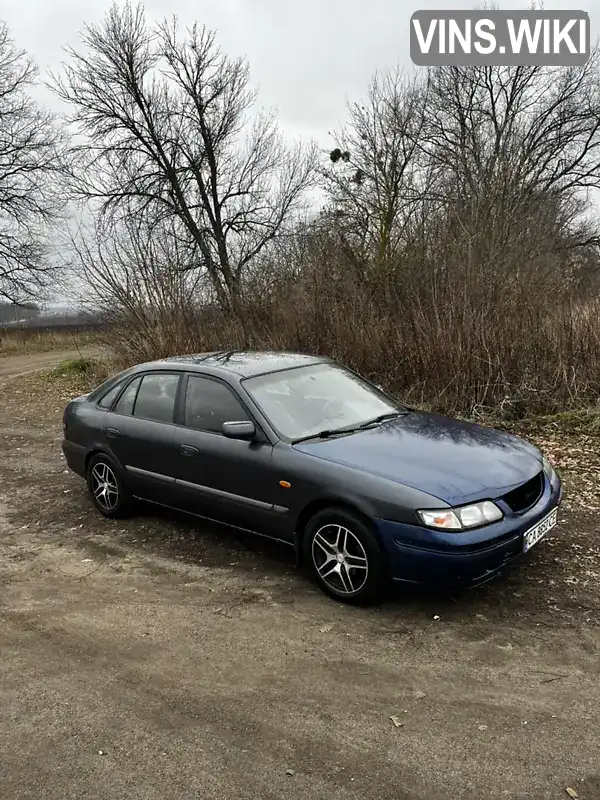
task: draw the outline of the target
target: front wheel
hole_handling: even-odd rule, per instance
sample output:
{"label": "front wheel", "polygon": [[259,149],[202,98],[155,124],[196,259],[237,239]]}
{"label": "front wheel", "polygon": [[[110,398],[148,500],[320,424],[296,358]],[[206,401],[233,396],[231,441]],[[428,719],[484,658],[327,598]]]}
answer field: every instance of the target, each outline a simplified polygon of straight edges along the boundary
{"label": "front wheel", "polygon": [[87,472],[87,481],[89,490],[95,505],[104,516],[111,518],[118,518],[126,516],[131,510],[131,497],[125,488],[118,469],[111,460],[101,453],[91,458]]}
{"label": "front wheel", "polygon": [[303,557],[313,577],[324,591],[338,601],[357,604],[373,603],[381,599],[389,586],[384,556],[380,544],[366,522],[359,517],[343,509],[329,508],[316,513],[308,523],[303,540]]}

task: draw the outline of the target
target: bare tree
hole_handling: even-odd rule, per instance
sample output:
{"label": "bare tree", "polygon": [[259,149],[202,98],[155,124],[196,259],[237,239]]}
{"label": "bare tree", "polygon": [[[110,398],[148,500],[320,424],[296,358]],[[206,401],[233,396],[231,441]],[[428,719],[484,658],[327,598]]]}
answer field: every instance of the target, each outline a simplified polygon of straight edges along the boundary
{"label": "bare tree", "polygon": [[70,58],[62,77],[54,79],[57,93],[74,108],[70,120],[82,138],[73,167],[76,191],[85,200],[99,201],[102,215],[119,215],[124,207],[136,213],[146,209],[163,218],[177,217],[195,252],[196,268],[208,274],[220,303],[226,307],[237,307],[244,270],[272,240],[282,234],[300,209],[312,180],[313,152],[298,147],[286,148],[272,116],[249,114],[255,97],[250,88],[248,66],[242,59],[230,59],[219,51],[212,32],[195,25],[182,35],[175,20],[149,28],[141,4],[134,8],[128,3],[120,8],[114,4],[101,26],[86,26],[82,51],[68,50]]}
{"label": "bare tree", "polygon": [[71,233],[71,267],[85,287],[85,302],[109,324],[109,342],[113,350],[127,361],[133,351],[136,361],[187,350],[203,300],[207,306],[214,297],[211,285],[205,286],[207,275],[189,267],[190,253],[186,241],[181,240],[176,229],[178,219],[163,220],[132,212],[117,220],[107,217],[96,219]]}
{"label": "bare tree", "polygon": [[568,68],[526,67],[444,67],[430,71],[430,109],[427,137],[429,155],[442,166],[452,170],[454,179],[460,179],[460,188],[472,193],[482,185],[499,177],[520,182],[522,186],[544,192],[565,192],[577,188],[600,187],[600,51],[596,48],[585,66]]}
{"label": "bare tree", "polygon": [[596,49],[586,66],[577,68],[505,67],[477,67],[435,68],[410,80],[398,73],[376,74],[364,102],[350,105],[350,123],[342,130],[325,176],[330,202],[328,211],[332,229],[337,229],[342,248],[355,256],[358,264],[384,265],[387,271],[406,270],[408,261],[440,260],[439,246],[455,250],[457,260],[475,268],[518,269],[529,263],[543,263],[549,268],[575,248],[599,246],[599,231],[590,219],[590,189],[600,188],[600,53]]}
{"label": "bare tree", "polygon": [[57,218],[61,210],[60,194],[56,190],[57,167],[61,141],[51,115],[38,107],[28,92],[36,78],[36,68],[26,54],[15,47],[4,24],[0,23],[0,296],[13,302],[24,302],[36,297],[46,284],[53,268],[49,260],[48,241],[49,227]]}
{"label": "bare tree", "polygon": [[343,243],[347,246],[353,243],[364,256],[371,256],[379,266],[387,265],[400,254],[407,228],[417,210],[423,191],[424,172],[421,168],[419,142],[425,119],[428,91],[427,83],[395,71],[375,74],[364,103],[354,103],[349,107],[350,123],[336,136],[339,146],[331,154],[332,165],[325,173],[325,184],[331,197]]}
{"label": "bare tree", "polygon": [[516,67],[447,67],[432,69],[429,76],[429,100],[427,122],[422,133],[422,150],[436,175],[435,196],[453,216],[464,237],[474,245],[465,254],[498,266],[516,262],[515,253],[532,258],[598,242],[597,235],[584,216],[588,205],[588,190],[600,188],[600,52],[596,49],[585,67],[570,68]]}

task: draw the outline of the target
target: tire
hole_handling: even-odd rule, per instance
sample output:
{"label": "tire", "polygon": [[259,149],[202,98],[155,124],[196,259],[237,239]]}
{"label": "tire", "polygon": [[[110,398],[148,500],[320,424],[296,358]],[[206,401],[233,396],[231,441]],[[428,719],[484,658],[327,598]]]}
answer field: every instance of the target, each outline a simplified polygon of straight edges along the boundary
{"label": "tire", "polygon": [[120,471],[113,461],[103,454],[97,454],[90,459],[87,470],[87,484],[93,503],[103,516],[110,518],[121,518],[131,514],[132,504],[131,498],[123,482]]}
{"label": "tire", "polygon": [[390,584],[381,545],[367,523],[357,515],[340,508],[330,507],[317,512],[307,524],[302,541],[303,560],[313,579],[325,593],[338,601],[358,605],[377,603],[386,595]]}

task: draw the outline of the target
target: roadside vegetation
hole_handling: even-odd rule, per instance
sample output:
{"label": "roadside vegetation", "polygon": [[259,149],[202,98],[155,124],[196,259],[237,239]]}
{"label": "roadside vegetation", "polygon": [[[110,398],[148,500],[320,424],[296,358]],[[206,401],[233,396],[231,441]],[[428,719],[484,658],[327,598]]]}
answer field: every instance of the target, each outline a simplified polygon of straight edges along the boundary
{"label": "roadside vegetation", "polygon": [[108,324],[105,337],[121,366],[170,354],[230,348],[275,348],[315,352],[334,356],[415,404],[471,417],[510,420],[596,407],[600,384],[600,226],[593,192],[600,187],[600,55],[597,48],[586,66],[577,68],[493,67],[435,68],[411,78],[395,71],[376,74],[365,96],[349,104],[347,123],[333,135],[329,151],[284,140],[273,116],[258,111],[247,62],[222,53],[213,34],[200,26],[185,31],[175,21],[148,23],[142,7],[120,2],[99,24],[87,26],[52,83],[69,112],[62,127],[77,134],[70,149],[56,141],[65,195],[79,205],[85,222],[70,233],[70,263],[92,306],[102,311]]}
{"label": "roadside vegetation", "polygon": [[20,402],[23,407],[23,397],[27,395],[29,404],[33,407],[39,406],[40,398],[51,405],[56,404],[57,413],[60,418],[63,409],[67,402],[75,397],[89,392],[114,373],[114,364],[106,360],[82,358],[83,359],[66,359],[60,362],[53,368],[22,376],[14,380],[13,387],[20,398]]}
{"label": "roadside vegetation", "polygon": [[50,373],[51,377],[62,378],[72,378],[74,379],[86,377],[92,377],[92,379],[97,375],[101,364],[89,359],[81,358],[79,359],[66,359],[60,362]]}
{"label": "roadside vegetation", "polygon": [[97,331],[37,329],[33,328],[0,328],[0,357],[12,355],[24,355],[45,352],[67,350],[75,350],[96,345],[102,340],[102,335]]}

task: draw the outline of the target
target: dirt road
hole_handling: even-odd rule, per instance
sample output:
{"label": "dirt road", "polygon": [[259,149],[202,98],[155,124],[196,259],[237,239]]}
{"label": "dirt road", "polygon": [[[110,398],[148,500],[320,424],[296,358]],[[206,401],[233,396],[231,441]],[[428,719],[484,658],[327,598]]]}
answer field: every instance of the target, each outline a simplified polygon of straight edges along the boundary
{"label": "dirt road", "polygon": [[555,537],[539,545],[529,559],[496,583],[463,596],[400,595],[382,609],[349,609],[328,600],[297,574],[286,551],[216,528],[147,510],[126,522],[107,522],[93,510],[81,480],[67,471],[60,455],[60,415],[66,398],[27,377],[0,384],[0,795],[8,800],[211,800],[343,800],[561,800],[571,786],[582,800],[600,799],[600,602],[597,527],[576,509],[567,510]]}
{"label": "dirt road", "polygon": [[93,358],[99,355],[98,348],[84,348],[22,355],[0,356],[0,381],[8,378],[24,375],[49,368],[67,359]]}

